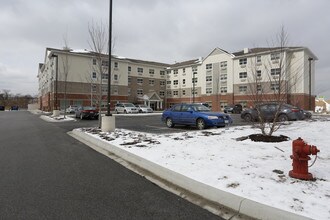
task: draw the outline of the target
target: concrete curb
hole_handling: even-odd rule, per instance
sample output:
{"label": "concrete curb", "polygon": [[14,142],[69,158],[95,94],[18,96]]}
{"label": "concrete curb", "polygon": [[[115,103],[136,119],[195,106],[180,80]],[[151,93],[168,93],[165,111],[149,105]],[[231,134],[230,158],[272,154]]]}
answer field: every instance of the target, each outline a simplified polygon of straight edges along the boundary
{"label": "concrete curb", "polygon": [[312,219],[307,217],[262,204],[249,199],[245,198],[226,192],[205,184],[189,178],[183,175],[163,167],[157,164],[110,144],[78,130],[73,130],[71,134],[91,144],[96,146],[102,150],[116,155],[124,160],[150,172],[153,174],[195,194],[200,196],[211,202],[224,206],[246,216],[257,219],[278,220],[278,219],[303,220]]}

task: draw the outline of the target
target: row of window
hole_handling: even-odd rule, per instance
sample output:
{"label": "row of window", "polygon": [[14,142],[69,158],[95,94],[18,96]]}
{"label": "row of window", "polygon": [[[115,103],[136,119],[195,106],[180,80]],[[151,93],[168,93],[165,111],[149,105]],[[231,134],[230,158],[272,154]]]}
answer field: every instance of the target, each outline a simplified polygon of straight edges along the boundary
{"label": "row of window", "polygon": [[[271,53],[270,56],[271,61],[278,61],[281,57],[281,53],[277,52],[278,53]],[[247,58],[243,58],[239,59],[239,65],[246,65],[247,63]],[[261,57],[260,55],[255,57],[257,65],[259,63],[261,63]]]}

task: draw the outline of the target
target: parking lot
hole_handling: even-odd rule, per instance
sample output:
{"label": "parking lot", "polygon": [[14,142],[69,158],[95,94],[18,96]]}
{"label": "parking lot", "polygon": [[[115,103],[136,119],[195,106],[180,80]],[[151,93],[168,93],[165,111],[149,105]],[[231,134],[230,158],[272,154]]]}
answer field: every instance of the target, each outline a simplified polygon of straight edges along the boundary
{"label": "parking lot", "polygon": [[[184,126],[176,126],[173,128],[168,128],[161,120],[161,113],[155,113],[153,114],[113,114],[116,118],[116,128],[120,128],[132,130],[136,131],[153,133],[157,134],[162,133],[173,133],[189,131],[198,129],[196,127]],[[86,120],[76,119],[76,121],[70,121],[63,123],[56,123],[61,127],[65,128],[68,131],[72,130],[76,128],[87,127],[98,127],[98,120]],[[250,123],[245,122],[241,119],[239,114],[230,114],[233,119],[233,123],[229,126],[237,126],[246,125]],[[74,117],[74,115],[69,115],[70,117]],[[218,129],[223,129],[222,127]]]}

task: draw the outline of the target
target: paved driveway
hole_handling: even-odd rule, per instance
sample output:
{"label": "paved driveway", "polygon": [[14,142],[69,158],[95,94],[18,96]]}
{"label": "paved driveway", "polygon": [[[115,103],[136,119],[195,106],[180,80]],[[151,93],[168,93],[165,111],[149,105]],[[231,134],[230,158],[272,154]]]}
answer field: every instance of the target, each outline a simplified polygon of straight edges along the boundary
{"label": "paved driveway", "polygon": [[74,123],[52,123],[41,120],[38,115],[34,115],[26,111],[0,112],[0,219],[190,219],[218,219],[220,218],[203,209],[153,184],[141,176],[136,174],[110,159],[95,151],[65,133],[72,128],[72,124],[78,127],[85,123],[78,121]]}

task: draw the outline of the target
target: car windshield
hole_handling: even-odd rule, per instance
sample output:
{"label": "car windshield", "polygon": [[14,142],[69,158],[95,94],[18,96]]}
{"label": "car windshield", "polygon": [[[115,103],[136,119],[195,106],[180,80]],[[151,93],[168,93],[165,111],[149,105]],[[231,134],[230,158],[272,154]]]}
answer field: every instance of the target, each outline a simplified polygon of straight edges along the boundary
{"label": "car windshield", "polygon": [[147,106],[145,105],[139,105],[140,108],[147,108]]}
{"label": "car windshield", "polygon": [[191,104],[191,108],[195,111],[200,112],[208,112],[211,110],[205,106],[201,104],[194,104],[192,106]]}
{"label": "car windshield", "polygon": [[135,107],[133,104],[129,103],[123,105],[126,107]]}

